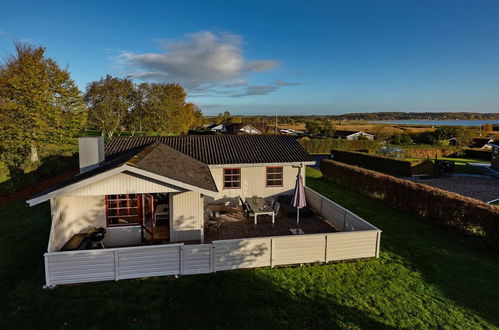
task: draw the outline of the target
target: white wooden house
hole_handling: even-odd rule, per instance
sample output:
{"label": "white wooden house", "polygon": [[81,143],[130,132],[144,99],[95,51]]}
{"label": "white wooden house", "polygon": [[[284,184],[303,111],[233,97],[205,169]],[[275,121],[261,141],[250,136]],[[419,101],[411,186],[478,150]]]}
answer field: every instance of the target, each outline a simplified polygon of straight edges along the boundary
{"label": "white wooden house", "polygon": [[[355,215],[307,188],[307,199],[312,209],[335,228],[330,233],[293,236],[252,238],[238,237],[228,240],[205,242],[207,207],[212,204],[238,206],[241,200],[255,196],[264,198],[292,194],[299,168],[316,163],[292,136],[256,135],[233,136],[131,137],[112,138],[104,147],[104,138],[79,138],[80,160],[80,173],[73,178],[36,195],[26,202],[32,206],[49,200],[52,217],[50,235],[46,255],[46,285],[163,275],[204,273],[218,270],[295,263],[375,257],[379,251],[380,231]],[[95,227],[104,227],[107,231],[103,249],[89,249],[66,251],[69,242],[79,235],[83,235]],[[242,225],[251,225],[245,219],[241,219]],[[351,236],[338,236],[347,232]],[[332,236],[338,241],[333,245]]]}

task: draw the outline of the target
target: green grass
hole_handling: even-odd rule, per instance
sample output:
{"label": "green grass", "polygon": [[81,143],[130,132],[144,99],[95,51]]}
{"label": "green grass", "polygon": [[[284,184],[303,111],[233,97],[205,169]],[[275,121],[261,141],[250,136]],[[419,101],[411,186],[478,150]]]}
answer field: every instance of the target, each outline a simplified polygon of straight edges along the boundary
{"label": "green grass", "polygon": [[[441,157],[440,160],[450,160],[455,162],[455,173],[466,174],[484,174],[479,168],[465,164],[468,162],[479,163],[491,163],[481,159],[461,158],[451,158]],[[407,158],[404,160],[413,161],[419,161],[427,159],[425,158]],[[429,159],[433,161],[435,159]]]}
{"label": "green grass", "polygon": [[323,180],[318,171],[309,169],[306,174],[309,186],[355,212],[383,230],[380,258],[376,259],[334,264],[219,272],[214,274],[187,276],[176,279],[169,277],[57,287],[53,290],[43,290],[44,272],[42,255],[46,247],[49,231],[49,205],[43,204],[29,209],[21,203],[0,207],[0,291],[0,328],[159,328],[376,328],[497,328],[499,324],[499,258],[472,239],[435,226],[410,214],[387,208],[380,204]]}

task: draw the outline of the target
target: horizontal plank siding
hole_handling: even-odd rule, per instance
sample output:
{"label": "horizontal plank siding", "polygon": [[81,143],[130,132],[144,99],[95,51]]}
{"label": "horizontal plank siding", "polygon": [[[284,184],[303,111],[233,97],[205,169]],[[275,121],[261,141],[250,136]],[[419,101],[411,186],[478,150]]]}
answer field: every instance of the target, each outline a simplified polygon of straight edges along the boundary
{"label": "horizontal plank siding", "polygon": [[210,255],[212,248],[212,244],[200,244],[198,245],[187,245],[183,247],[183,253],[184,261],[182,274],[192,274],[211,273]]}
{"label": "horizontal plank siding", "polygon": [[253,239],[242,239],[232,240],[214,241],[214,271],[223,270],[245,268],[250,268],[270,266],[271,250],[271,245],[270,238],[257,238]]}
{"label": "horizontal plank siding", "polygon": [[147,277],[154,276],[173,275],[180,274],[180,247],[177,245],[158,245],[156,246],[140,247],[124,250],[119,250],[118,273],[120,279]]}
{"label": "horizontal plank siding", "polygon": [[273,237],[273,248],[272,252],[273,256],[273,265],[297,264],[300,263],[325,262],[325,251],[326,243],[324,234],[320,234],[318,235],[309,235],[287,236]]}
{"label": "horizontal plank siding", "polygon": [[[147,246],[142,246],[59,252],[50,252],[45,254],[46,278],[47,285],[67,284],[157,276],[191,274],[200,274],[233,269],[264,267],[282,265],[346,260],[375,257],[379,256],[381,231],[356,215],[321,195],[307,188],[306,193],[308,205],[325,218],[346,230],[342,232],[235,239],[214,241],[210,244],[202,244],[184,245],[184,243]],[[140,227],[126,227],[122,228],[110,228],[105,243],[108,248],[110,244],[140,243]],[[182,193],[175,196],[181,200],[186,210],[191,206],[190,221],[185,222],[193,227],[177,227],[177,231],[194,229],[198,231],[203,231],[196,217],[200,217],[199,194]],[[198,240],[202,240],[202,236],[196,236]]]}
{"label": "horizontal plank siding", "polygon": [[139,245],[142,243],[141,230],[141,226],[122,226],[120,227],[108,227],[106,236],[102,243],[107,247],[113,247],[128,246]]}
{"label": "horizontal plank siding", "polygon": [[86,253],[75,254],[63,253],[50,253],[46,254],[46,266],[49,268],[46,274],[49,278],[47,280],[47,284],[52,285],[78,283],[93,282],[111,280],[115,280],[114,263],[114,252],[109,250],[87,250]]}
{"label": "horizontal plank siding", "polygon": [[376,257],[377,251],[377,240],[379,231],[373,230],[368,231],[344,232],[327,234],[327,261],[336,261],[372,257]]}

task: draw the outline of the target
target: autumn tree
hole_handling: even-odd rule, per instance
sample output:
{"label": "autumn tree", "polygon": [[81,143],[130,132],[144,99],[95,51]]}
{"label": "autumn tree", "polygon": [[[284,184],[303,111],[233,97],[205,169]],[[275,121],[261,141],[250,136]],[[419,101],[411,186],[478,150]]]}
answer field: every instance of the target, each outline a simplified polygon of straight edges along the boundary
{"label": "autumn tree", "polygon": [[83,102],[81,93],[71,78],[68,68],[62,70],[54,60],[45,56],[45,48],[21,43],[15,43],[16,53],[7,57],[0,65],[0,153],[3,161],[15,165],[21,165],[31,154],[33,161],[38,147],[48,143],[59,143],[64,142],[84,126],[86,119],[86,109]]}
{"label": "autumn tree", "polygon": [[124,78],[118,78],[107,75],[106,77],[97,81],[88,84],[86,93],[84,99],[89,109],[89,120],[100,129],[101,135],[111,137],[121,129],[125,122],[125,118],[136,102],[137,95],[135,91],[133,82],[128,77]]}

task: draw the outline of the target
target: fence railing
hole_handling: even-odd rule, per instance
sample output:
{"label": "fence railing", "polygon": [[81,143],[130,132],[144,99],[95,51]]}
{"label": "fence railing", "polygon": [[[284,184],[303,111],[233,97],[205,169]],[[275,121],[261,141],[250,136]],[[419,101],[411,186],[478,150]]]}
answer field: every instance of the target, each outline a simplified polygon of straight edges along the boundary
{"label": "fence railing", "polygon": [[310,189],[306,187],[306,195],[309,206],[336,226],[345,230],[341,232],[235,239],[214,241],[210,244],[197,244],[191,245],[175,244],[61,252],[51,252],[44,255],[45,261],[46,285],[54,285],[137,278],[155,276],[200,274],[233,269],[279,266],[283,265],[346,260],[379,256],[381,231],[356,215]]}

